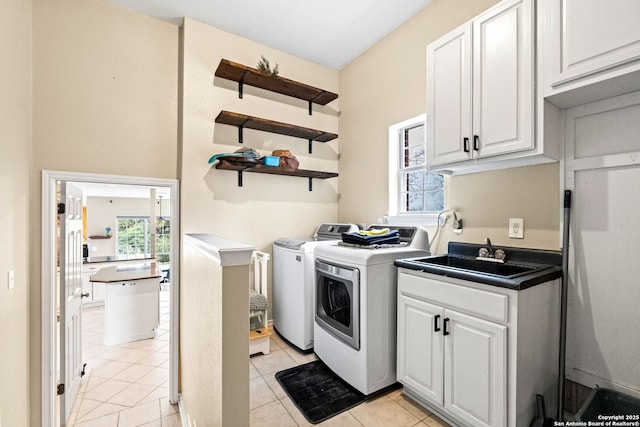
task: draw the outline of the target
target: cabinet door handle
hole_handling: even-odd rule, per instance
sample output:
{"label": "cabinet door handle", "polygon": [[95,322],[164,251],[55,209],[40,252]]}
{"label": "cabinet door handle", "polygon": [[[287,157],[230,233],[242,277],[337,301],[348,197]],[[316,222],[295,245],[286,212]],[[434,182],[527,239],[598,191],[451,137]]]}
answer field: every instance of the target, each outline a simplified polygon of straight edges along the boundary
{"label": "cabinet door handle", "polygon": [[443,335],[446,336],[450,334],[450,333],[447,329],[448,323],[450,319],[449,318],[445,318],[444,320],[443,331]]}
{"label": "cabinet door handle", "polygon": [[438,325],[438,321],[440,317],[440,315],[436,315],[434,318],[434,332],[439,332],[441,330],[439,326]]}
{"label": "cabinet door handle", "polygon": [[89,297],[90,294],[88,293],[81,293],[81,298],[85,298]]}
{"label": "cabinet door handle", "polygon": [[469,148],[469,139],[468,137],[464,137],[463,140],[463,148],[464,152],[468,153],[470,151]]}
{"label": "cabinet door handle", "polygon": [[480,150],[479,149],[479,136],[477,135],[475,135],[473,136],[474,140],[473,149],[476,151]]}

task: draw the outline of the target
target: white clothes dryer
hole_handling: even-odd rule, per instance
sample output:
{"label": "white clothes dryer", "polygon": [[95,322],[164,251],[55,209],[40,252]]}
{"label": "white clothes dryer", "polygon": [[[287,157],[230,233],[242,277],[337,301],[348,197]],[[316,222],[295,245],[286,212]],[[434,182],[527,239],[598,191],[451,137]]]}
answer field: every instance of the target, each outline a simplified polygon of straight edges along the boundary
{"label": "white clothes dryer", "polygon": [[326,223],[320,225],[312,238],[281,238],[276,240],[273,245],[273,324],[278,333],[295,346],[302,350],[310,350],[314,344],[313,326],[314,322],[314,304],[315,300],[313,290],[314,274],[314,250],[319,246],[330,244],[334,244],[341,239],[342,233],[350,233],[360,229],[356,224],[342,224]]}
{"label": "white clothes dryer", "polygon": [[397,301],[397,269],[394,265],[394,260],[429,255],[428,235],[422,228],[383,226],[399,231],[405,246],[390,247],[383,244],[381,248],[358,248],[339,244],[325,245],[317,248],[315,257],[316,273],[316,297],[314,334],[316,355],[333,371],[344,380],[364,394],[369,395],[396,383],[396,323]]}

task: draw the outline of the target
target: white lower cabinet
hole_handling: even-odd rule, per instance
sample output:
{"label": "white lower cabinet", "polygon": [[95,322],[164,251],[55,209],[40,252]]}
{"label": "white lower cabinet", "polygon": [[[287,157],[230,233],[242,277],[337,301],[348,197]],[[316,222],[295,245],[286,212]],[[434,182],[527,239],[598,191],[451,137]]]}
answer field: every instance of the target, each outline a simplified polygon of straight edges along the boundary
{"label": "white lower cabinet", "polygon": [[102,268],[112,265],[112,263],[92,263],[88,264],[83,264],[82,271],[82,292],[85,296],[81,299],[84,306],[104,305],[105,291],[104,283],[95,283],[90,281],[94,274],[98,272]]}
{"label": "white lower cabinet", "polygon": [[412,387],[424,397],[432,400],[460,418],[474,425],[489,426],[506,426],[506,327],[431,304],[401,294],[399,298],[398,345],[403,354],[399,354],[397,374],[399,382]]}
{"label": "white lower cabinet", "polygon": [[445,333],[444,356],[444,407],[460,418],[474,425],[485,426],[506,426],[506,343],[507,337],[506,326],[487,321],[450,310],[445,310],[444,316],[443,336]]}
{"label": "white lower cabinet", "polygon": [[553,324],[559,317],[556,313],[559,288],[557,280],[519,291],[474,283],[400,268],[398,273],[397,376],[406,394],[455,425],[488,426],[529,426],[535,415],[535,394],[545,395],[549,411],[556,406],[553,393],[557,378],[557,352],[558,336]]}

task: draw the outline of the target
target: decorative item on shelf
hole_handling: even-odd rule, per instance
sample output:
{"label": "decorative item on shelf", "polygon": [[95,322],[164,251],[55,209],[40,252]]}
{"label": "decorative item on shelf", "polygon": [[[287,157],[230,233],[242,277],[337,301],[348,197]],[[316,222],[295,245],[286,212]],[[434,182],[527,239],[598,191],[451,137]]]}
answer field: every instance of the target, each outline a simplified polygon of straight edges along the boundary
{"label": "decorative item on shelf", "polygon": [[264,165],[267,166],[274,167],[278,167],[280,164],[280,158],[277,156],[265,156],[261,158],[261,159]]}
{"label": "decorative item on shelf", "polygon": [[110,237],[111,237],[111,227],[106,227],[105,230],[105,236]]}
{"label": "decorative item on shelf", "polygon": [[279,72],[279,67],[277,63],[275,65],[272,71],[269,60],[263,56],[261,54],[260,60],[257,65],[258,70],[265,74],[270,74],[274,76],[277,76]]}
{"label": "decorative item on shelf", "polygon": [[208,164],[212,165],[217,160],[227,158],[238,158],[238,160],[242,160],[248,162],[257,162],[260,156],[254,149],[244,147],[237,150],[233,153],[219,153],[212,156],[208,159]]}
{"label": "decorative item on shelf", "polygon": [[271,155],[279,157],[280,168],[289,171],[293,171],[297,170],[299,166],[299,162],[295,156],[288,150],[274,150]]}

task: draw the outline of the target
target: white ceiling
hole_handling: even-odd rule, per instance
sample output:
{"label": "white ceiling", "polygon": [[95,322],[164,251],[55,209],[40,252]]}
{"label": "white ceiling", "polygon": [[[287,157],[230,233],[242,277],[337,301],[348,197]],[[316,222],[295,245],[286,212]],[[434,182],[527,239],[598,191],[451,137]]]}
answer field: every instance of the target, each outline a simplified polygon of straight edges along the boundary
{"label": "white ceiling", "polygon": [[[175,24],[180,24],[183,17],[187,17],[328,67],[339,70],[427,6],[433,0],[203,0],[106,0]],[[269,58],[274,63],[278,63],[277,58]]]}

